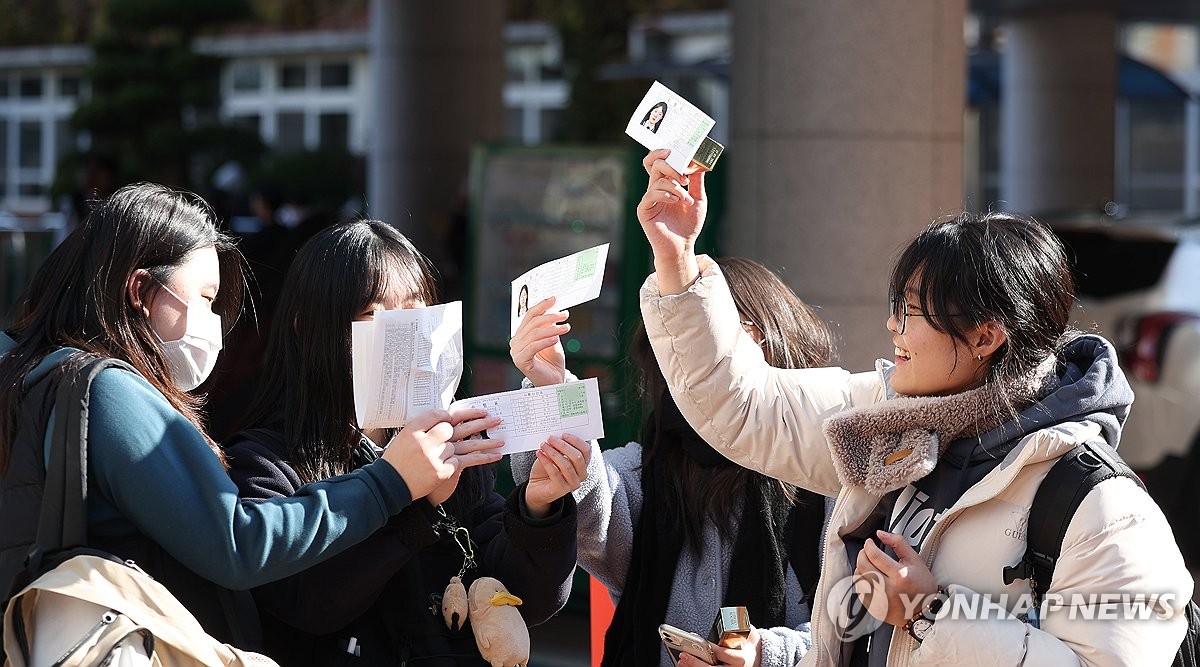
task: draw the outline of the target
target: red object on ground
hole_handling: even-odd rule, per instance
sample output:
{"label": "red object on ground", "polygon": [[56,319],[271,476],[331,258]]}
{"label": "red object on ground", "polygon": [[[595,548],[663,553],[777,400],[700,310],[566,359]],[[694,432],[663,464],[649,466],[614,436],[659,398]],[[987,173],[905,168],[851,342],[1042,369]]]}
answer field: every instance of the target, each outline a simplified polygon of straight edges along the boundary
{"label": "red object on ground", "polygon": [[589,611],[591,667],[599,667],[602,660],[605,634],[614,614],[615,608],[607,590],[597,579],[589,576]]}

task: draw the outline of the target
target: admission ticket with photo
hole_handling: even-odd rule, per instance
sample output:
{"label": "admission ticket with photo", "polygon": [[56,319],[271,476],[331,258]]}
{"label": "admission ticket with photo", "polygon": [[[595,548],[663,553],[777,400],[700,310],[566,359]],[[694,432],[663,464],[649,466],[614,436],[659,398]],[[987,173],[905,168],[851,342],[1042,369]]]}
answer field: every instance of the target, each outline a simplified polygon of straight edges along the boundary
{"label": "admission ticket with photo", "polygon": [[625,132],[649,150],[667,148],[672,151],[666,162],[683,174],[699,151],[715,124],[715,120],[656,80],[631,117]]}
{"label": "admission ticket with photo", "polygon": [[361,429],[400,427],[417,414],[433,408],[446,408],[451,402],[460,381],[463,367],[462,301],[421,308],[375,311],[373,321],[352,322],[352,373],[356,419]]}
{"label": "admission ticket with photo", "polygon": [[551,435],[558,437],[567,432],[584,440],[600,439],[604,433],[597,379],[590,378],[584,380],[480,396],[456,401],[453,406],[481,408],[487,411],[490,416],[500,416],[503,421],[499,426],[486,432],[487,438],[502,439],[506,442],[498,451],[503,454],[535,450]]}
{"label": "admission ticket with photo", "polygon": [[563,310],[597,298],[601,290],[609,247],[607,243],[545,263],[525,273],[512,282],[511,303],[510,309],[511,317],[510,336],[514,334],[528,308],[551,296],[556,298],[554,309]]}

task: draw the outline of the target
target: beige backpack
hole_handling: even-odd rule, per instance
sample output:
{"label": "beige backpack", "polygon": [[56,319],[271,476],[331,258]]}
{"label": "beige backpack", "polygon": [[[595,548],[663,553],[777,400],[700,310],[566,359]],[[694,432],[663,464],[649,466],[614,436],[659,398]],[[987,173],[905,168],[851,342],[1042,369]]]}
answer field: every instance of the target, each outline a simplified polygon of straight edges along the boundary
{"label": "beige backpack", "polygon": [[4,619],[4,644],[8,653],[7,667],[40,667],[47,665],[90,667],[98,665],[206,666],[219,667],[237,665],[268,667],[277,664],[269,658],[221,643],[206,633],[197,620],[165,587],[133,565],[97,555],[76,555],[41,576],[10,600]]}
{"label": "beige backpack", "polygon": [[[2,651],[5,667],[61,667],[227,666],[277,666],[270,658],[231,647],[208,635],[197,620],[168,589],[132,563],[86,546],[86,496],[88,391],[95,376],[108,367],[132,368],[114,359],[101,358],[65,367],[54,391],[55,420],[50,456],[42,491],[36,534],[23,566],[17,561],[18,549],[12,548],[5,568],[24,567],[20,573],[4,572],[17,589],[5,608]],[[43,442],[44,430],[33,440],[35,446]]]}

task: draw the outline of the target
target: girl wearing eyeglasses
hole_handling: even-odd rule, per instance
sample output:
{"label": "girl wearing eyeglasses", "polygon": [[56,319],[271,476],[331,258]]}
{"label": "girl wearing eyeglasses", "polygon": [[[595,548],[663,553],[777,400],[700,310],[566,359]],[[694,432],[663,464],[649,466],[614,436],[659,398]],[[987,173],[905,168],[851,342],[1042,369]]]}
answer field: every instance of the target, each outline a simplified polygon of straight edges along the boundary
{"label": "girl wearing eyeglasses", "polygon": [[[693,252],[707,209],[702,172],[684,176],[664,162],[669,151],[659,150],[644,159],[650,182],[636,212],[653,250],[655,271],[642,287],[641,309],[653,348],[678,409],[704,439],[735,462],[811,490],[838,496],[827,528],[822,572],[813,619],[814,646],[804,665],[1167,665],[1175,655],[1187,625],[1182,611],[1193,585],[1161,511],[1133,480],[1117,477],[1102,482],[1083,500],[1068,527],[1049,591],[1064,604],[1029,614],[1030,581],[1003,575],[1025,555],[1028,513],[1038,486],[1056,460],[1083,443],[1102,440],[1115,447],[1133,397],[1108,340],[1069,328],[1075,293],[1070,266],[1058,239],[1033,219],[1000,213],[964,214],[933,224],[908,244],[894,266],[887,289],[893,305],[885,324],[895,354],[870,372],[854,374],[839,368],[792,370],[772,368],[736,325],[736,309],[720,267]],[[1098,594],[1159,594],[1147,620],[1135,619],[1094,596]]]}

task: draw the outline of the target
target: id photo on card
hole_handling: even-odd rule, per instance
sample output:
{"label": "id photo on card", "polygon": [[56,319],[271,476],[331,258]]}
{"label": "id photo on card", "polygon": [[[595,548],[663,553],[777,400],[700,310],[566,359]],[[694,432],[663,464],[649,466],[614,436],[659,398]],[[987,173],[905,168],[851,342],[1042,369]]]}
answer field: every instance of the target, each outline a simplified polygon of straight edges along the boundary
{"label": "id photo on card", "polygon": [[656,80],[630,117],[626,130],[628,135],[650,150],[667,148],[672,151],[666,162],[679,171],[684,172],[705,143],[715,123],[713,119],[688,101]]}

